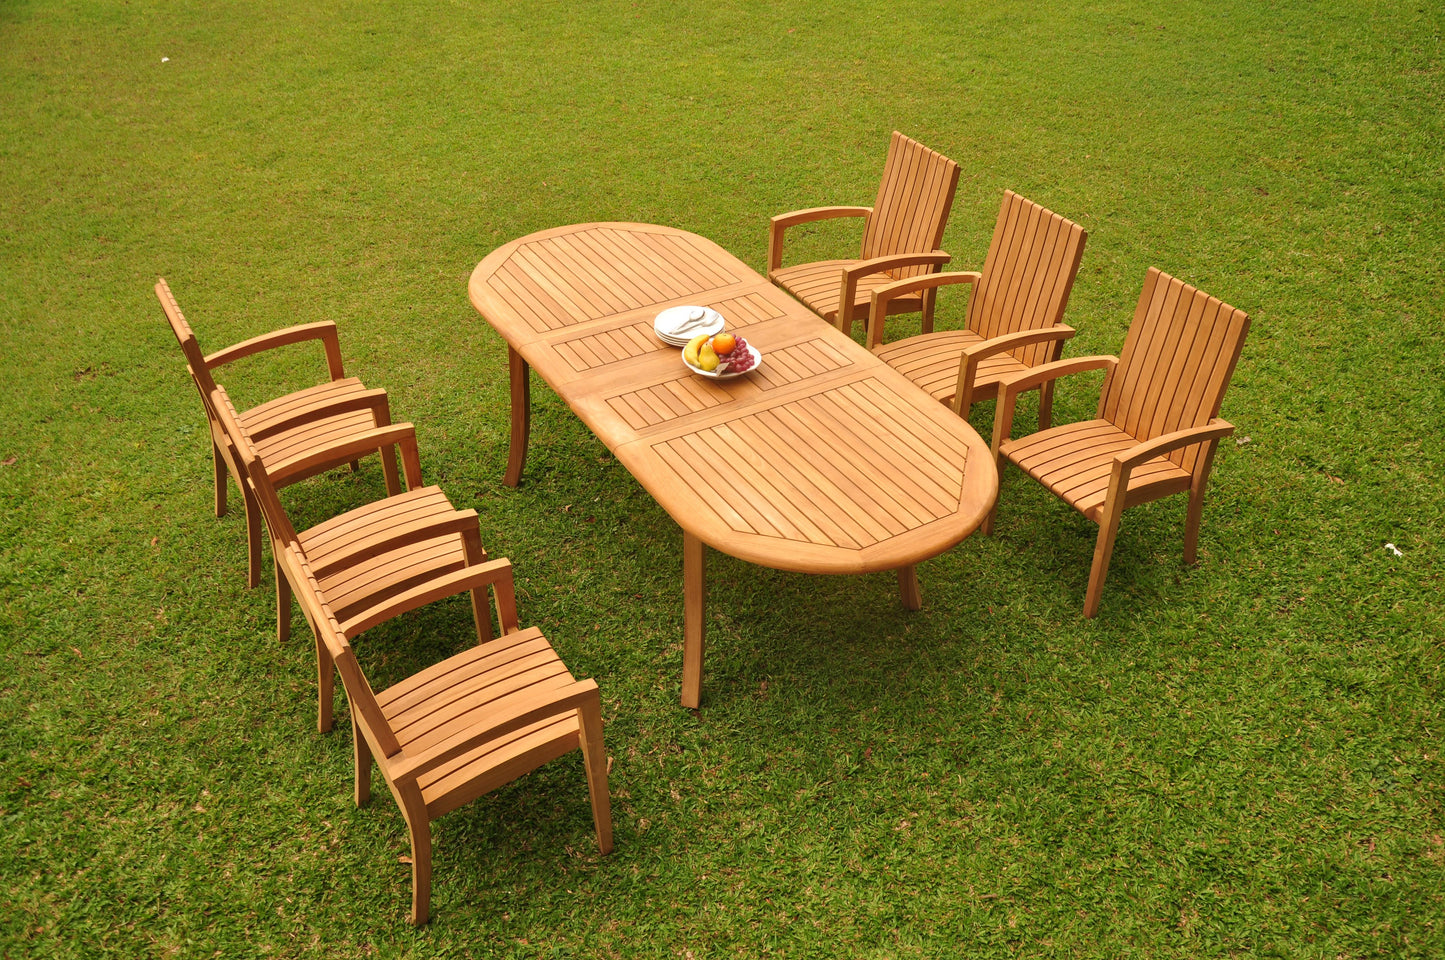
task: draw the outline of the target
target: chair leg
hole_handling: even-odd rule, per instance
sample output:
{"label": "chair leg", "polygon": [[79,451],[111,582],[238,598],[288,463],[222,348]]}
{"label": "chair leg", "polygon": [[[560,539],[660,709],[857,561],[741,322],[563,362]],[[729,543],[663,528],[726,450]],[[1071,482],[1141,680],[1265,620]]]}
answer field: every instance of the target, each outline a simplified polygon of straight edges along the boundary
{"label": "chair leg", "polygon": [[412,790],[402,792],[403,812],[408,823],[412,852],[413,898],[410,918],[413,925],[418,927],[428,923],[432,868],[432,842],[429,819],[424,804],[414,786]]}
{"label": "chair leg", "polygon": [[934,328],[934,311],[937,293],[937,287],[928,287],[923,292],[920,322],[920,334],[927,334],[932,333]]}
{"label": "chair leg", "polygon": [[[475,627],[479,644],[484,644],[492,639],[491,621],[488,592],[484,586],[471,590],[471,601]],[[467,564],[473,565],[485,562],[487,555],[481,543],[478,529],[469,529],[462,532],[463,549]],[[507,629],[504,623],[501,629]]]}
{"label": "chair leg", "polygon": [[253,495],[243,486],[242,491],[247,530],[248,554],[248,588],[253,589],[259,585],[262,560],[262,534],[263,522],[258,504]]}
{"label": "chair leg", "polygon": [[284,644],[290,639],[290,634],[292,611],[292,596],[288,580],[279,561],[273,562],[276,592],[277,626],[277,634],[278,644]]}
{"label": "chair leg", "polygon": [[389,496],[395,496],[403,493],[395,457],[395,445],[389,445],[379,448],[378,452],[380,456],[386,489]]}
{"label": "chair leg", "polygon": [[315,639],[318,689],[318,732],[327,734],[334,726],[334,665],[319,633],[313,630]]}
{"label": "chair leg", "polygon": [[613,850],[613,833],[607,770],[607,757],[604,743],[599,694],[598,699],[579,709],[580,733],[580,743],[584,758],[589,793],[600,854],[607,855]]}
{"label": "chair leg", "polygon": [[1199,530],[1201,522],[1205,488],[1218,444],[1217,440],[1206,446],[1195,466],[1194,476],[1191,485],[1187,510],[1184,549],[1184,563],[1191,566],[1197,562],[1197,546]]}
{"label": "chair leg", "polygon": [[1050,381],[1040,386],[1040,392],[1038,412],[1038,425],[1040,431],[1049,429],[1052,424],[1052,407],[1054,387],[1054,381]]}
{"label": "chair leg", "polygon": [[[1049,380],[1040,386],[1038,421],[1040,431],[1048,429],[1052,426],[1052,408],[1055,380]],[[1051,363],[1061,359],[1064,345],[1062,341],[1055,341],[1052,346],[1046,353],[1044,363]]]}
{"label": "chair leg", "polygon": [[1100,527],[1093,559],[1083,614],[1084,618],[1093,618],[1097,612],[1103,587],[1106,579],[1122,511],[1122,506],[1115,509],[1109,509],[1113,504],[1106,504],[1106,511],[1100,522]]}
{"label": "chair leg", "polygon": [[1199,530],[1202,517],[1203,498],[1203,492],[1201,488],[1199,491],[1191,490],[1187,509],[1184,545],[1184,562],[1186,566],[1193,566],[1197,561],[1197,546]]}
{"label": "chair leg", "polygon": [[214,486],[215,486],[214,501],[215,514],[217,518],[223,517],[227,512],[228,488],[228,469],[218,445],[213,441],[212,445]]}
{"label": "chair leg", "polygon": [[[1016,395],[1001,388],[995,404],[995,413],[994,428],[990,449],[998,476],[1000,496],[1005,466],[1007,459],[1001,448],[1010,438],[1015,405]],[[986,536],[991,535],[993,530],[997,505],[997,496],[980,526],[980,532]]]}
{"label": "chair leg", "polygon": [[372,756],[357,719],[353,707],[352,717],[353,752],[354,758],[354,802],[359,807],[365,806],[369,803],[371,794],[371,780]]}

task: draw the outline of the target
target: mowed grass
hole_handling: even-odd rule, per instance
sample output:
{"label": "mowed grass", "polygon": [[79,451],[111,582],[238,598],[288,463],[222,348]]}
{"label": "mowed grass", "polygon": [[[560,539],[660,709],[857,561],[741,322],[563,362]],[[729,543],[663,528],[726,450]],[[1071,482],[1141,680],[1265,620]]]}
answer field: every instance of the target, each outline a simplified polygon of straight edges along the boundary
{"label": "mowed grass", "polygon": [[[1441,8],[1434,4],[619,3],[15,3],[0,5],[0,641],[0,956],[1035,957],[1434,957],[1445,953],[1445,821],[1442,720],[1445,367]],[[1182,567],[1182,498],[1127,513],[1098,619],[1079,619],[1095,528],[1012,470],[1003,477],[998,528],[920,566],[924,610],[901,611],[892,577],[809,578],[710,555],[709,651],[703,709],[681,709],[681,544],[676,526],[547,388],[537,386],[529,473],[518,490],[500,485],[507,443],[506,349],[466,301],[468,272],[498,244],[540,228],[601,218],[666,223],[702,233],[761,269],[770,214],[819,204],[871,202],[891,129],[940,149],[963,167],[945,246],[961,269],[980,265],[1006,187],[1081,222],[1091,233],[1066,319],[1080,330],[1068,353],[1117,353],[1147,268],[1154,264],[1251,313],[1254,325],[1222,413],[1239,428],[1215,462],[1197,567]],[[516,565],[522,614],[603,691],[618,847],[597,856],[579,757],[564,759],[438,822],[432,925],[410,929],[406,828],[385,790],[365,809],[351,805],[349,730],[317,735],[310,639],[274,643],[272,589],[245,590],[244,520],[212,517],[208,440],[199,402],[150,289],[164,275],[209,350],[291,322],[337,320],[350,372],[389,390],[396,417],[416,422],[427,479],[480,513],[485,543]],[[367,635],[358,650],[378,687],[466,644],[470,612],[458,601]],[[383,491],[375,462],[290,489],[286,503],[307,524]],[[241,401],[255,401],[321,376],[320,353],[299,350],[225,371]],[[797,258],[851,247],[857,234],[819,226],[789,240]],[[1061,388],[1055,419],[1091,417],[1097,380]],[[944,297],[941,318],[957,322],[965,301]]]}

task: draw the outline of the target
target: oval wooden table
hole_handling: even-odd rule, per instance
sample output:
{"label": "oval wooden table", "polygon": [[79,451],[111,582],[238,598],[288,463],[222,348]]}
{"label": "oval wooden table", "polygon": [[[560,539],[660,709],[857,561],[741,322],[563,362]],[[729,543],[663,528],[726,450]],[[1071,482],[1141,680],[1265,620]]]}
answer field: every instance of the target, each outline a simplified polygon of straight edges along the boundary
{"label": "oval wooden table", "polygon": [[[697,708],[701,696],[706,591],[704,544],[751,563],[798,572],[847,574],[897,569],[902,603],[913,610],[921,604],[913,565],[949,549],[978,527],[996,499],[999,479],[986,442],[963,420],[715,243],[682,230],[645,224],[595,223],[549,229],[505,244],[481,261],[469,279],[470,302],[509,345],[512,413],[510,454],[505,483],[516,485],[524,468],[530,421],[529,368],[537,371],[682,529],[684,566],[684,657],[682,704]],[[685,304],[713,307],[763,355],[759,369],[733,380],[713,380],[693,374],[653,330],[653,318],[665,307]]]}

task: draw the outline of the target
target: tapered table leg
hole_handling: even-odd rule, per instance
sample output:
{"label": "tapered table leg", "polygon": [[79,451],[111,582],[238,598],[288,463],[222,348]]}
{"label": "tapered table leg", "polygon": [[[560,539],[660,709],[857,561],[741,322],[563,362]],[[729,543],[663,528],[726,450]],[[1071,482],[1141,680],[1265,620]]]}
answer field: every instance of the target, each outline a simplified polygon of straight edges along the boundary
{"label": "tapered table leg", "polygon": [[514,488],[519,482],[525,463],[529,438],[530,416],[529,366],[519,353],[509,345],[508,350],[511,408],[511,424],[509,458],[503,483]]}
{"label": "tapered table leg", "polygon": [[915,566],[897,568],[898,585],[901,604],[905,610],[915,611],[921,609],[921,593],[917,577]]}
{"label": "tapered table leg", "polygon": [[684,607],[684,656],[681,703],[685,707],[694,709],[700,706],[705,639],[706,580],[705,575],[705,547],[701,540],[684,531],[683,538],[684,581],[685,594]]}

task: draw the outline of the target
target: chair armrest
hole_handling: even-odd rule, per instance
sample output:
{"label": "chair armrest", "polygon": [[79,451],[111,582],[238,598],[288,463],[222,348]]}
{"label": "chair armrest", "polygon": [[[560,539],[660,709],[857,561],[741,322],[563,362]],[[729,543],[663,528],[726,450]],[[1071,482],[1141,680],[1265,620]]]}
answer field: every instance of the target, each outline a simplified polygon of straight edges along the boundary
{"label": "chair armrest", "polygon": [[[1133,470],[1144,463],[1177,449],[1203,443],[1216,444],[1218,440],[1233,433],[1234,427],[1226,421],[1214,417],[1209,423],[1199,427],[1187,428],[1159,436],[1116,454],[1112,462],[1109,483],[1102,507],[1102,517],[1115,516],[1130,505],[1128,485]],[[1201,482],[1197,473],[1192,483]],[[1204,462],[1212,460],[1212,453]]]}
{"label": "chair armrest", "polygon": [[981,273],[974,271],[949,271],[902,279],[873,291],[871,295],[867,345],[870,350],[882,343],[887,304],[896,297],[942,286],[963,283],[975,284],[981,280]]}
{"label": "chair armrest", "polygon": [[951,260],[951,256],[944,251],[936,250],[928,252],[918,252],[887,255],[860,261],[849,267],[842,268],[842,280],[846,283],[851,279],[855,288],[857,279],[869,275],[903,267],[924,265],[943,266]]}
{"label": "chair armrest", "polygon": [[253,440],[260,440],[301,426],[344,414],[366,410],[372,411],[375,426],[382,427],[391,424],[389,401],[385,389],[375,388],[337,399],[320,406],[309,406],[297,412],[268,423],[263,427],[248,431]]}
{"label": "chair armrest", "polygon": [[1049,342],[1062,342],[1073,337],[1077,331],[1065,324],[1058,324],[1048,328],[1019,331],[999,336],[964,348],[960,363],[959,374],[954,394],[953,405],[954,412],[967,419],[971,410],[972,395],[978,364],[984,359],[1028,345]]}
{"label": "chair armrest", "polygon": [[925,265],[941,267],[952,259],[946,252],[934,250],[930,252],[897,254],[882,256],[860,261],[849,267],[842,268],[840,279],[840,291],[836,325],[847,335],[851,335],[853,316],[852,312],[858,282],[862,277],[904,267]]}
{"label": "chair armrest", "polygon": [[451,535],[460,536],[467,532],[476,532],[479,539],[479,521],[475,510],[466,509],[420,521],[398,522],[382,532],[348,545],[347,549],[336,554],[325,563],[313,562],[308,556],[308,563],[318,578],[324,578],[341,569],[410,545]]}
{"label": "chair armrest", "polygon": [[1075,329],[1065,324],[1057,324],[1050,327],[1033,330],[1018,331],[1002,335],[964,348],[964,354],[979,360],[1020,347],[1042,342],[1061,341],[1072,338],[1076,333]]}
{"label": "chair armrest", "polygon": [[345,376],[340,352],[338,331],[334,322],[324,321],[288,327],[254,337],[210,354],[204,358],[209,370],[245,357],[283,346],[319,339],[324,345],[329,373],[332,380],[341,379]]}
{"label": "chair armrest", "polygon": [[403,470],[408,491],[420,487],[422,482],[414,425],[409,422],[374,428],[343,440],[310,450],[304,455],[275,466],[267,464],[267,472],[278,487],[284,485],[285,480],[294,476],[309,476],[335,465],[349,462],[386,446],[397,445],[401,450]]}
{"label": "chair armrest", "polygon": [[1216,441],[1232,434],[1235,428],[1228,422],[1215,417],[1209,423],[1202,426],[1182,429],[1151,439],[1114,456],[1115,469],[1122,469],[1127,472],[1140,464],[1178,449],[1206,442]]}
{"label": "chair armrest", "polygon": [[785,231],[790,227],[804,223],[827,219],[847,217],[865,217],[871,214],[873,208],[866,206],[826,206],[805,209],[777,215],[771,218],[767,269],[769,273],[781,267]]}
{"label": "chair armrest", "polygon": [[1017,399],[1021,393],[1066,375],[1095,370],[1106,370],[1112,372],[1119,360],[1111,356],[1096,355],[1055,361],[1000,380],[996,402],[994,431],[991,449],[996,459],[1000,456],[1001,445],[1009,438]]}
{"label": "chair armrest", "polygon": [[495,588],[504,632],[508,632],[508,619],[515,629],[515,603],[511,563],[506,557],[468,566],[443,575],[393,596],[365,610],[341,624],[342,633],[349,640],[382,622],[437,601],[475,589],[490,587]]}
{"label": "chair armrest", "polygon": [[480,745],[504,736],[538,721],[566,714],[593,704],[600,712],[600,692],[594,679],[585,679],[565,686],[538,692],[524,698],[508,709],[501,711],[478,726],[449,738],[414,756],[403,753],[389,765],[393,780],[399,782],[409,781],[456,758]]}

